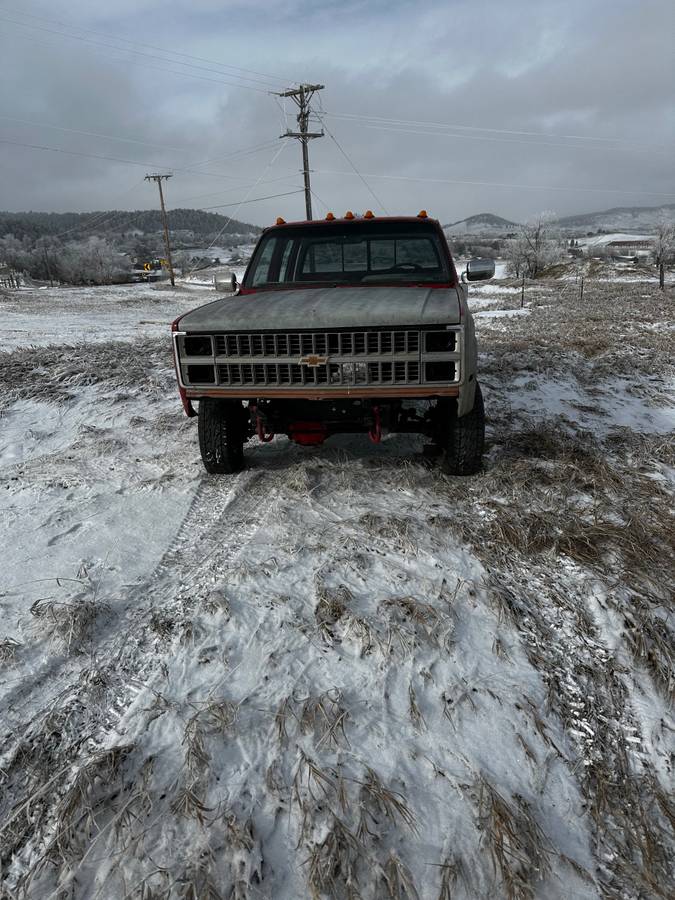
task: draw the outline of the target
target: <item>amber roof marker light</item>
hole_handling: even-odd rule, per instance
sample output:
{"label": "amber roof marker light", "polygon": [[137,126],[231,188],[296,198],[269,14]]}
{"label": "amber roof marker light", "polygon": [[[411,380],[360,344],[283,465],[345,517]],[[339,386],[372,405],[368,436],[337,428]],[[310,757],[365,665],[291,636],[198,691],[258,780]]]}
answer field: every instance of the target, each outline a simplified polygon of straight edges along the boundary
{"label": "amber roof marker light", "polygon": [[424,210],[420,210],[420,211],[417,215],[418,218],[425,218],[429,217],[427,211],[423,209]]}
{"label": "amber roof marker light", "polygon": [[276,220],[275,224],[277,225],[281,225],[286,224],[286,221],[281,217],[277,217]]}
{"label": "amber roof marker light", "polygon": [[367,210],[364,214],[364,219],[371,219],[375,218],[374,214],[371,210]]}
{"label": "amber roof marker light", "polygon": [[332,212],[328,212],[326,216],[326,221],[334,221],[335,219],[335,217],[333,213]]}
{"label": "amber roof marker light", "polygon": [[347,220],[352,220],[355,218],[354,213],[350,210],[349,210],[345,213],[344,218]]}

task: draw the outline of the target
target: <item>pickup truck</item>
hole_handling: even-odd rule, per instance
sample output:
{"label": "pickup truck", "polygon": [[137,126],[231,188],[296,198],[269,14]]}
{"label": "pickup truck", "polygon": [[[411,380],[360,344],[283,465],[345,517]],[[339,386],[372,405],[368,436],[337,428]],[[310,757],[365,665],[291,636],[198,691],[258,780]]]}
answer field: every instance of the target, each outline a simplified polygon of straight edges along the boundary
{"label": "pickup truck", "polygon": [[359,217],[348,211],[344,217],[288,223],[281,219],[261,234],[240,286],[233,274],[226,287],[233,296],[221,297],[176,319],[172,325],[173,350],[180,395],[187,416],[198,416],[199,445],[204,466],[212,474],[234,473],[244,467],[244,444],[255,435],[265,443],[281,433],[300,445],[315,446],[337,433],[364,433],[377,444],[387,432],[415,432],[429,438],[429,451],[449,474],[468,475],[479,471],[484,443],[484,407],[476,372],[477,354],[474,324],[467,303],[467,281],[488,279],[495,273],[493,260],[471,260],[459,279],[442,227],[422,210],[416,217],[378,217],[369,211]]}

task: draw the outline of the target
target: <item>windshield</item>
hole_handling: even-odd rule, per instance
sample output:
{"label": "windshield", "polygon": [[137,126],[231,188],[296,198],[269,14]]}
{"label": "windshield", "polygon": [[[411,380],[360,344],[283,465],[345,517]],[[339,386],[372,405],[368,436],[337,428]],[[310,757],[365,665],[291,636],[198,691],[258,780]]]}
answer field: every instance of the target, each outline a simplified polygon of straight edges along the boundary
{"label": "windshield", "polygon": [[244,288],[264,288],[312,284],[445,283],[451,280],[447,256],[434,226],[405,223],[368,223],[340,224],[277,229],[262,237],[244,281]]}

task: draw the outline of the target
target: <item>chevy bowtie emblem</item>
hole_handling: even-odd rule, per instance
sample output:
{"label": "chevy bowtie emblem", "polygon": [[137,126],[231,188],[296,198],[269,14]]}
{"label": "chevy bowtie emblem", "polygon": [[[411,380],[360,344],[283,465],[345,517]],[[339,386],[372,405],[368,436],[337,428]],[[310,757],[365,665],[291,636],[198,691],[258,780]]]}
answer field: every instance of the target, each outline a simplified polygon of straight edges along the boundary
{"label": "chevy bowtie emblem", "polygon": [[329,357],[325,356],[313,355],[309,355],[300,358],[300,364],[315,368],[323,365],[327,364]]}

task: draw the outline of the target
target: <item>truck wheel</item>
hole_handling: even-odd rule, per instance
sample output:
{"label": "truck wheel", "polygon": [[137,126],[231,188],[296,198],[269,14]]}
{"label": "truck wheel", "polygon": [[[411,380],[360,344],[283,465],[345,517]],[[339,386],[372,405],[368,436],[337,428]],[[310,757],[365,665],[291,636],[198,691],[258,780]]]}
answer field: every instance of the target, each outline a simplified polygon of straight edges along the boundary
{"label": "truck wheel", "polygon": [[243,447],[245,435],[243,419],[243,407],[237,401],[227,401],[210,398],[206,398],[199,401],[198,426],[200,451],[205,470],[211,474],[228,474],[240,471],[244,465]]}
{"label": "truck wheel", "polygon": [[476,383],[474,406],[470,412],[459,418],[454,411],[450,421],[446,421],[442,443],[441,467],[447,474],[464,476],[474,474],[480,470],[484,446],[485,428],[484,405],[480,386]]}

